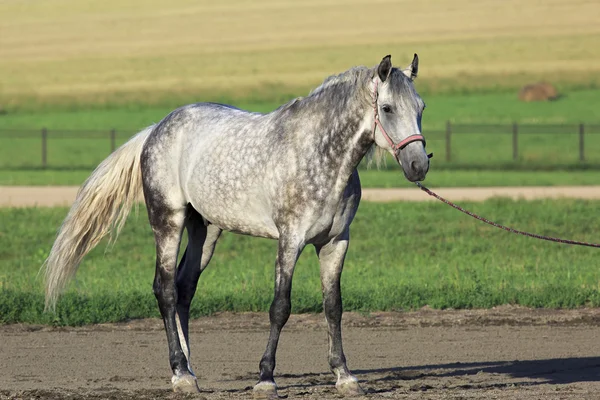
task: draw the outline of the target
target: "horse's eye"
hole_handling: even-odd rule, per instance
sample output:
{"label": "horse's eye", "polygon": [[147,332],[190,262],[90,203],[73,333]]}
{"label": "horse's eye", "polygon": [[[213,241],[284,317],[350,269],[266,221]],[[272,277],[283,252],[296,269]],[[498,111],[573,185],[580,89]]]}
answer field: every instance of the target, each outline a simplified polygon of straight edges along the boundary
{"label": "horse's eye", "polygon": [[392,110],[390,106],[386,104],[382,106],[382,110],[387,113],[390,113]]}

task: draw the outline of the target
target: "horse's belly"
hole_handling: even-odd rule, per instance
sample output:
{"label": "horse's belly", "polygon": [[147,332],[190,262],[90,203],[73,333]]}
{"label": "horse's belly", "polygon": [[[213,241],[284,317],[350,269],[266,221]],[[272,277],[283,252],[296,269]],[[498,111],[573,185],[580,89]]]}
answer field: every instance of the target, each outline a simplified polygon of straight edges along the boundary
{"label": "horse's belly", "polygon": [[264,187],[265,176],[260,174],[258,168],[250,163],[236,165],[230,160],[218,160],[218,147],[213,153],[203,152],[198,155],[198,159],[204,162],[198,162],[182,175],[184,191],[189,202],[209,222],[225,230],[255,236],[271,238],[278,238],[278,231],[273,220],[271,204],[268,196],[268,192]]}
{"label": "horse's belly", "polygon": [[213,202],[215,201],[191,201],[192,206],[209,222],[224,230],[247,235],[276,239],[279,237],[279,233],[269,213],[265,212],[259,204],[246,203],[238,205],[225,202]]}

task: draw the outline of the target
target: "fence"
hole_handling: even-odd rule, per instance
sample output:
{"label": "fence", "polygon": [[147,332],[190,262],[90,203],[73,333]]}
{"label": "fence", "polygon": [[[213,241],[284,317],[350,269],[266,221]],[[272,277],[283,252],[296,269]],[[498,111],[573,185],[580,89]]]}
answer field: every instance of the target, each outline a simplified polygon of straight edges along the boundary
{"label": "fence", "polygon": [[0,130],[0,169],[90,169],[96,166],[113,151],[136,133],[136,130],[118,130],[114,129],[102,130],[53,130],[43,128],[36,130]]}
{"label": "fence", "polygon": [[[582,123],[575,125],[551,125],[529,124],[520,124],[514,123],[510,125],[469,125],[461,124],[453,125],[447,121],[445,132],[445,162],[452,162],[452,141],[453,135],[460,134],[485,134],[489,135],[493,134],[502,135],[510,134],[511,140],[511,152],[513,161],[517,161],[521,160],[519,153],[519,144],[524,141],[528,144],[533,144],[531,139],[539,140],[539,135],[543,135],[547,137],[551,135],[556,135],[560,136],[555,144],[559,148],[563,151],[573,153],[573,146],[576,142],[577,154],[577,160],[584,163],[586,159],[585,143],[586,125]],[[600,125],[587,124],[587,128],[588,134],[596,134],[600,133]],[[540,140],[535,146],[545,146],[552,145]]]}
{"label": "fence", "polygon": [[[531,124],[453,124],[447,122],[444,130],[423,130],[427,141],[427,151],[436,154],[433,161],[437,167],[484,168],[523,168],[534,167],[547,168],[568,166],[574,168],[600,166],[600,125],[591,124],[553,125]],[[137,131],[111,129],[96,131],[50,130],[43,128],[37,130],[0,130],[0,169],[92,169],[108,155]]]}

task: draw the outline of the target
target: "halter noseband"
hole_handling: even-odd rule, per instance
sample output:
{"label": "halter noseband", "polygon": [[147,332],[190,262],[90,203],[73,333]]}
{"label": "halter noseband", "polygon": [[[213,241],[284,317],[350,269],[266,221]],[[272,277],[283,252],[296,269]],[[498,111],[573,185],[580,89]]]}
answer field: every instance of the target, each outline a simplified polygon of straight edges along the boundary
{"label": "halter noseband", "polygon": [[[388,142],[398,159],[398,152],[404,148],[409,144],[413,142],[419,141],[423,142],[423,146],[427,145],[424,136],[419,134],[411,135],[396,144],[392,140],[383,127],[379,119],[379,115],[377,107],[378,91],[378,81],[375,79],[374,84],[373,100],[374,118],[373,133],[373,137],[375,137],[376,130],[377,126],[378,126],[387,142]],[[432,154],[428,156],[431,158]]]}

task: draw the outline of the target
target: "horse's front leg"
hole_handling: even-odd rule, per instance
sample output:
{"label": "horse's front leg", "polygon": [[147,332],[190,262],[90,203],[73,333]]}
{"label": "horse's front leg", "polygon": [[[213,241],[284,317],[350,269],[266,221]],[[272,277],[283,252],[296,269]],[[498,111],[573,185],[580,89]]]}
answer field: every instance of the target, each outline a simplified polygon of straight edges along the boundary
{"label": "horse's front leg", "polygon": [[336,387],[339,393],[343,395],[359,395],[364,393],[357,380],[348,370],[342,344],[341,326],[342,312],[342,303],[340,281],[343,265],[349,242],[349,235],[347,231],[341,236],[322,246],[315,246],[320,262],[324,312],[328,325],[328,341],[329,347],[328,356],[330,368],[337,378]]}
{"label": "horse's front leg", "polygon": [[276,262],[275,281],[274,299],[271,305],[269,314],[271,327],[266,350],[260,362],[260,372],[259,381],[254,387],[254,398],[278,398],[277,393],[276,386],[273,375],[276,363],[276,351],[281,331],[290,316],[291,310],[291,298],[292,278],[296,262],[305,244],[302,244],[283,236],[279,241],[278,253]]}

